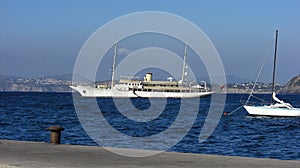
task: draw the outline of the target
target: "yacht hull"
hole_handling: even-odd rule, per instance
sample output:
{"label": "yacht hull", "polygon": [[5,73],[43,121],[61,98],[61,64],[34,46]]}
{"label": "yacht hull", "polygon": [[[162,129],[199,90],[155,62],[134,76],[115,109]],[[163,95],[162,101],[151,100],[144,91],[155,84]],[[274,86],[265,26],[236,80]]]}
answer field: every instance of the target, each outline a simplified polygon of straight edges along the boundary
{"label": "yacht hull", "polygon": [[69,86],[73,89],[80,93],[81,96],[86,97],[117,97],[122,98],[122,97],[126,98],[137,97],[156,98],[186,98],[203,97],[208,96],[214,93],[215,92],[207,92],[209,91],[203,92],[158,92],[138,91],[121,91],[114,88],[115,89],[106,88],[108,89],[102,88],[97,88],[89,86],[82,86],[78,85],[76,86]]}

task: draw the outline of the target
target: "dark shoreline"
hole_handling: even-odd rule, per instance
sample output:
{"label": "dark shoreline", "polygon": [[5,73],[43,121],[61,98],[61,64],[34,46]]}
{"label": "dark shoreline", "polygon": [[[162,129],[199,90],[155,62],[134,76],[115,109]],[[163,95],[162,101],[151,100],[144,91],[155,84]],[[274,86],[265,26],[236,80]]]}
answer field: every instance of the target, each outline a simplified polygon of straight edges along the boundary
{"label": "dark shoreline", "polygon": [[[78,93],[75,91],[0,91],[0,92],[5,93]],[[240,95],[244,94],[246,95],[251,93],[248,92],[224,92],[220,93],[213,93],[216,94],[221,94],[236,95]],[[252,93],[255,95],[267,95],[272,93],[262,92],[264,93]],[[284,94],[278,93],[278,95],[300,95],[300,94]]]}

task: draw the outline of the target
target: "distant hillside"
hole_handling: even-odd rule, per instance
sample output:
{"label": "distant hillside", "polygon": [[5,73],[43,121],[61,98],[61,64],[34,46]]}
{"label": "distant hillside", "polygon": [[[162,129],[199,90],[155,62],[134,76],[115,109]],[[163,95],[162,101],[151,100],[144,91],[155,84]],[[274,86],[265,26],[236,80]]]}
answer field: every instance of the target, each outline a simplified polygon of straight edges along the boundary
{"label": "distant hillside", "polygon": [[[248,79],[239,77],[232,75],[227,75],[225,76],[226,78],[226,83],[229,84],[234,84],[247,83],[251,82],[251,79]],[[209,81],[210,81],[209,77],[207,75],[206,77],[202,77],[198,78],[198,81],[206,81],[210,83]],[[216,79],[219,77],[215,77]]]}
{"label": "distant hillside", "polygon": [[[72,78],[72,74],[62,74],[58,75],[50,75],[41,77],[33,78],[30,79],[50,79],[65,80],[70,80],[71,82]],[[26,77],[11,76],[0,74],[0,80],[10,80],[15,79],[13,80],[18,79],[26,79]]]}
{"label": "distant hillside", "polygon": [[282,94],[300,94],[300,73],[299,75],[291,79],[280,92]]}
{"label": "distant hillside", "polygon": [[23,77],[12,76],[9,76],[0,74],[0,80],[16,79],[21,78]]}
{"label": "distant hillside", "polygon": [[72,75],[66,74],[68,75],[58,75],[46,77],[38,78],[24,78],[13,76],[1,75],[0,73],[0,91],[20,91],[41,92],[69,92],[72,90],[67,85],[71,83],[71,79],[70,81]]}
{"label": "distant hillside", "polygon": [[42,77],[39,79],[45,79],[47,78],[52,79],[63,80],[67,80],[71,81],[72,79],[72,74],[63,74],[59,75],[51,75]]}
{"label": "distant hillside", "polygon": [[[71,92],[72,90],[68,85],[72,83],[72,80],[73,74],[50,75],[48,76],[41,77],[35,78],[28,78],[13,76],[1,75],[0,73],[0,91],[20,91],[41,92]],[[92,83],[89,80],[79,75],[74,75],[75,79],[75,83],[86,84]]]}

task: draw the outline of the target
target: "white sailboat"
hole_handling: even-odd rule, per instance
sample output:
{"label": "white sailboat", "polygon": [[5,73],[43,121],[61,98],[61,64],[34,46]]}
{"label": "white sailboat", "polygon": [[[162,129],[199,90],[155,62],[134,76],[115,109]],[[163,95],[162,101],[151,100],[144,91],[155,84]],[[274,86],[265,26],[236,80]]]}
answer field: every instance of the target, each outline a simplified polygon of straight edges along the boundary
{"label": "white sailboat", "polygon": [[275,48],[274,57],[273,71],[272,86],[272,100],[270,104],[271,105],[255,106],[247,105],[249,99],[251,95],[251,93],[246,103],[246,105],[243,105],[243,106],[250,115],[263,116],[285,117],[295,117],[300,116],[300,108],[296,108],[292,106],[292,105],[281,100],[276,97],[275,88],[274,82],[275,82],[276,65],[277,49],[278,34],[278,30],[276,30]]}
{"label": "white sailboat", "polygon": [[210,95],[214,93],[207,87],[206,82],[201,81],[201,85],[199,84],[194,84],[193,85],[194,81],[189,83],[184,83],[184,77],[186,73],[185,68],[186,68],[187,44],[185,48],[183,67],[182,74],[182,79],[178,81],[173,81],[173,77],[169,77],[167,81],[156,81],[152,80],[152,73],[147,73],[143,80],[139,80],[135,77],[128,77],[120,79],[118,83],[115,83],[115,76],[117,48],[117,44],[115,44],[114,51],[114,57],[113,61],[111,83],[110,85],[106,84],[82,85],[70,85],[70,87],[80,93],[81,96],[86,97],[146,97],[169,98],[185,98],[202,97]]}

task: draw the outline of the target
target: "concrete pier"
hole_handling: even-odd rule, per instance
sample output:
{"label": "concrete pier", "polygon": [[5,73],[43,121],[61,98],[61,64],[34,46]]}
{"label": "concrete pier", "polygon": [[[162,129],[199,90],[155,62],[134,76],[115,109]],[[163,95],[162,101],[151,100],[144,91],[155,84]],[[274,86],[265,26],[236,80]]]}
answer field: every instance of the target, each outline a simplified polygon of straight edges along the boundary
{"label": "concrete pier", "polygon": [[[0,140],[0,168],[32,168],[55,167],[63,168],[64,167],[78,167],[82,168],[105,167],[123,168],[126,167],[135,168],[145,167],[149,168],[166,167],[171,168],[169,167],[206,168],[219,167],[242,168],[264,167],[293,168],[298,168],[300,164],[300,161],[293,161],[270,159],[263,159],[242,157],[238,157],[215,155],[194,154],[166,152],[154,156],[138,158],[134,158],[122,156],[112,153],[100,147],[92,146],[66,145],[53,145],[45,143],[35,142],[12,141],[8,140]],[[118,149],[121,150],[129,151],[133,149]],[[140,151],[144,153],[148,151]]]}

